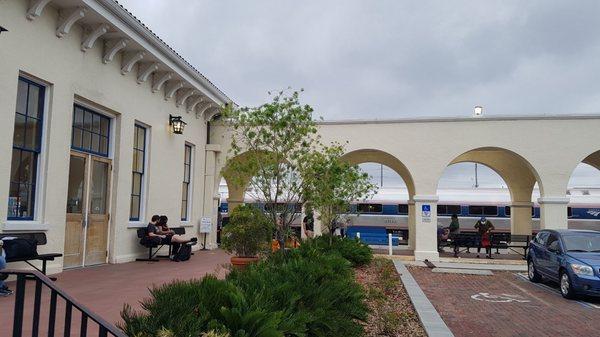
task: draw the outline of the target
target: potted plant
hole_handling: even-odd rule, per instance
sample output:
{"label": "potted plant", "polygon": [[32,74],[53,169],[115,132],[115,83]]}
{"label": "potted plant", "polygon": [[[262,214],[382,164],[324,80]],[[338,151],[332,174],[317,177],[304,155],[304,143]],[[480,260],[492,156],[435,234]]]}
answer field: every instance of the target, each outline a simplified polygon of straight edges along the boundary
{"label": "potted plant", "polygon": [[251,205],[242,205],[234,209],[230,217],[229,223],[223,228],[222,247],[228,252],[236,255],[231,258],[231,262],[234,267],[242,268],[258,260],[258,255],[263,252],[268,250],[274,229],[271,223],[261,210]]}

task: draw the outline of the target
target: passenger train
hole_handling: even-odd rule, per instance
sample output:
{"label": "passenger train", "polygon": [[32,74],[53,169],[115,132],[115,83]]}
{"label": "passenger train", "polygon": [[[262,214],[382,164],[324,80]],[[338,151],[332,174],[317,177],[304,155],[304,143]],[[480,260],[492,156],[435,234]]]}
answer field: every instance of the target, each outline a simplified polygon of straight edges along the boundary
{"label": "passenger train", "polygon": [[[458,214],[461,230],[470,230],[482,215],[491,221],[499,232],[510,232],[510,195],[507,188],[472,188],[470,189],[450,189],[438,191],[439,200],[437,208],[438,220],[438,225],[444,227],[449,226],[451,214]],[[370,200],[353,202],[348,213],[343,216],[345,222],[348,227],[361,226],[385,228],[389,231],[406,231],[408,227],[408,194],[406,189],[395,189],[383,188]],[[568,225],[570,229],[585,229],[600,230],[600,188],[571,188],[566,194],[571,198],[567,209]],[[540,206],[536,203],[539,196],[539,191],[535,189],[532,198],[533,206],[531,210],[533,231],[536,232],[540,227]],[[227,194],[225,190],[221,190],[221,209],[224,219],[228,216]],[[256,203],[252,199],[247,197],[245,203]],[[299,227],[300,221],[299,216],[294,225]],[[301,208],[299,204],[296,208],[300,212]]]}

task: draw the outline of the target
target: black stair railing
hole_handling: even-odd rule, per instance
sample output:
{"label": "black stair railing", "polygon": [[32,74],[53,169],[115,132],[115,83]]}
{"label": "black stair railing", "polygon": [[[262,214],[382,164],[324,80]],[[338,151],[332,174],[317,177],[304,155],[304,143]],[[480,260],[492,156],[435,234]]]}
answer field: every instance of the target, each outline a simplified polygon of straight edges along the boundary
{"label": "black stair railing", "polygon": [[[48,277],[37,271],[13,270],[2,270],[0,273],[8,275],[16,275],[17,279],[16,284],[12,337],[20,337],[24,336],[24,317],[26,300],[26,283],[27,279],[33,279],[35,283],[32,319],[32,324],[31,337],[39,337],[41,316],[42,292],[44,286],[50,291],[50,302],[48,308],[48,324],[47,337],[54,337],[57,324],[57,306],[59,298],[65,301],[64,319],[64,324],[63,333],[56,336],[68,337],[75,336],[88,337],[88,325],[92,324],[91,328],[94,328],[93,322],[97,326],[97,330],[93,331],[90,328],[90,335],[102,337],[114,336],[115,337],[128,337],[125,333],[96,314],[70,296],[64,291],[55,285]],[[74,315],[74,311],[78,312],[80,316],[80,330],[72,333]]]}

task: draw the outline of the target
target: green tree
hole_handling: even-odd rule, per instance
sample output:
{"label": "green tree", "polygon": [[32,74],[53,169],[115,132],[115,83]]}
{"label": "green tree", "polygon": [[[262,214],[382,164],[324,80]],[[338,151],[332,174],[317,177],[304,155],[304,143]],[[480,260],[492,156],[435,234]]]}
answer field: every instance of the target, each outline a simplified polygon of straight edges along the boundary
{"label": "green tree", "polygon": [[377,190],[377,186],[371,183],[368,174],[362,171],[358,165],[353,165],[342,159],[344,147],[337,142],[329,146],[324,146],[318,151],[312,151],[308,156],[303,169],[303,184],[305,201],[315,210],[319,213],[319,219],[327,231],[331,233],[339,226],[341,214],[347,213],[351,202],[355,200],[365,199],[373,196]]}
{"label": "green tree", "polygon": [[228,176],[228,183],[238,186],[248,186],[247,190],[256,200],[265,204],[265,209],[269,218],[276,226],[277,238],[282,249],[291,232],[290,226],[297,216],[296,204],[302,202],[304,189],[302,185],[301,171],[318,140],[316,123],[312,116],[313,108],[308,105],[302,105],[299,100],[300,92],[281,91],[271,96],[273,100],[258,107],[250,108],[246,107],[237,109],[230,106],[224,110],[224,116],[232,134],[231,153],[233,159],[241,155],[242,160],[229,160],[225,168],[224,176]]}

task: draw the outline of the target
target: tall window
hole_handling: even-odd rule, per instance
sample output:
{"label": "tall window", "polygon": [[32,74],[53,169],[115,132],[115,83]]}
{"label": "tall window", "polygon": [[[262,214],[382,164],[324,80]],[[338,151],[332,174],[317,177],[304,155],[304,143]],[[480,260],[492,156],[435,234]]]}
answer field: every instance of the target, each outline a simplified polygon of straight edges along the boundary
{"label": "tall window", "polygon": [[44,101],[44,87],[39,85],[24,78],[19,78],[18,84],[16,114],[15,118],[9,194],[7,219],[12,220],[30,220],[34,219],[36,187],[36,180],[38,172],[39,155],[41,151],[42,129]]}
{"label": "tall window", "polygon": [[187,144],[185,145],[184,166],[184,174],[182,190],[181,221],[189,221],[189,204],[191,189],[191,178],[192,162],[192,146]]}
{"label": "tall window", "polygon": [[97,113],[78,105],[74,105],[74,111],[72,133],[72,148],[81,151],[95,154],[107,157],[109,153],[110,121],[110,118]]}
{"label": "tall window", "polygon": [[139,125],[135,125],[134,132],[133,160],[132,171],[132,189],[131,194],[130,217],[130,221],[139,221],[141,212],[143,183],[144,179],[146,147],[146,128]]}

